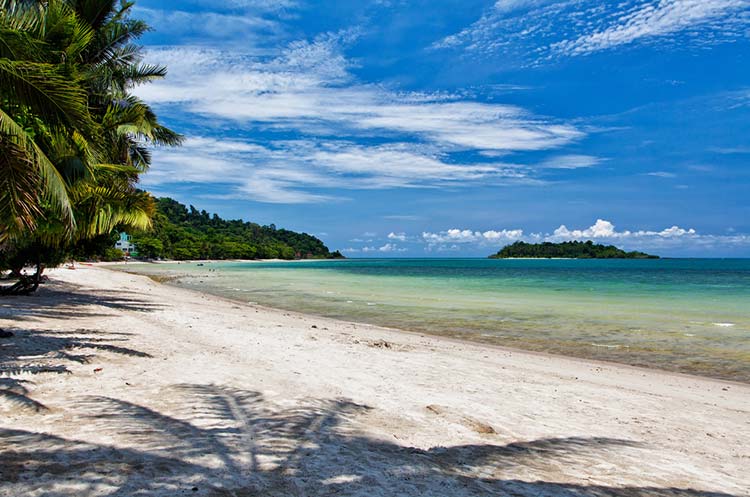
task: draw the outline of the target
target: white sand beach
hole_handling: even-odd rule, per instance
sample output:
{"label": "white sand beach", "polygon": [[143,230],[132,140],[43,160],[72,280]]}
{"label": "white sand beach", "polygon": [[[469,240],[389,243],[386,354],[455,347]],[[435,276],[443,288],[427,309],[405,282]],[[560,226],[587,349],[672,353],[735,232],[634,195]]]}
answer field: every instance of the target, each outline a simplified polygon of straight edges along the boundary
{"label": "white sand beach", "polygon": [[160,284],[147,278],[96,267],[50,270],[51,281],[34,296],[0,299],[0,327],[16,335],[0,341],[0,496],[322,496],[468,496],[491,495],[538,496],[750,496],[750,386],[609,364],[507,350],[259,307]]}

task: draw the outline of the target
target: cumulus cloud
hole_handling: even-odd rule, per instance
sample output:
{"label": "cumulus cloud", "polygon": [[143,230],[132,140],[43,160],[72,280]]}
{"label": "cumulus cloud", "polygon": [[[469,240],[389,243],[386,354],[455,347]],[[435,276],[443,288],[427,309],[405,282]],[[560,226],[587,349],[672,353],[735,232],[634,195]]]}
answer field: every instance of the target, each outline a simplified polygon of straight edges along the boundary
{"label": "cumulus cloud", "polygon": [[512,230],[490,230],[482,232],[465,229],[463,230],[455,228],[439,232],[423,232],[421,236],[423,241],[429,246],[449,244],[480,244],[495,243],[503,241],[514,241],[523,237],[523,230],[518,229]]}
{"label": "cumulus cloud", "polygon": [[671,238],[698,235],[694,229],[684,229],[677,226],[673,226],[660,231],[649,231],[645,230],[633,231],[617,231],[613,223],[602,219],[598,219],[593,225],[585,229],[570,230],[564,224],[556,229],[551,236],[546,236],[545,239],[549,241],[585,240],[596,239],[608,239],[615,240],[619,239],[650,238],[656,237],[667,238]]}
{"label": "cumulus cloud", "polygon": [[[720,249],[726,252],[736,249],[743,250],[750,246],[750,235],[738,233],[731,229],[725,234],[710,234],[700,233],[692,228],[686,228],[676,225],[656,230],[619,230],[610,220],[598,219],[591,226],[580,228],[569,228],[564,224],[550,232],[530,232],[519,228],[509,229],[474,230],[454,228],[436,232],[423,231],[418,237],[404,232],[390,232],[384,245],[371,245],[347,249],[348,252],[378,253],[403,252],[418,250],[428,252],[453,252],[492,251],[517,241],[524,241],[532,243],[548,242],[583,241],[591,240],[597,243],[612,244],[627,250],[648,250],[660,253],[675,251],[682,253],[704,253],[708,250]],[[405,243],[406,247],[395,245],[395,241]],[[364,240],[356,239],[352,242],[364,242]]]}
{"label": "cumulus cloud", "polygon": [[390,233],[398,238],[423,247],[425,251],[455,251],[477,249],[485,250],[489,247],[498,248],[520,240],[534,243],[545,242],[584,241],[591,240],[599,243],[614,244],[630,250],[641,249],[667,250],[672,249],[709,249],[713,247],[742,247],[750,245],[750,236],[731,232],[727,235],[702,234],[691,228],[684,228],[676,225],[659,230],[618,230],[612,222],[604,219],[598,219],[589,227],[572,229],[563,224],[551,232],[526,232],[522,229],[498,229],[485,231],[455,228],[437,232],[422,232],[420,237],[412,237],[405,233]]}
{"label": "cumulus cloud", "polygon": [[397,245],[390,243],[386,243],[385,245],[378,247],[363,247],[360,251],[367,253],[369,252],[390,253],[404,252],[408,250]]}

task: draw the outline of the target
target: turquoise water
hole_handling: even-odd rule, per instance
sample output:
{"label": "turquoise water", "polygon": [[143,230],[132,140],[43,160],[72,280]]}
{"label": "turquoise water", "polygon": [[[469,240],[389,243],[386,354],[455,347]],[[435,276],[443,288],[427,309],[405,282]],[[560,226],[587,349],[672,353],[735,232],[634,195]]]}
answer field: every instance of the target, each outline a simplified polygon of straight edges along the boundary
{"label": "turquoise water", "polygon": [[173,278],[170,283],[274,307],[531,350],[606,360],[746,382],[750,382],[750,259],[582,260],[399,259],[354,259],[350,260],[255,263],[232,263],[129,265],[127,270]]}

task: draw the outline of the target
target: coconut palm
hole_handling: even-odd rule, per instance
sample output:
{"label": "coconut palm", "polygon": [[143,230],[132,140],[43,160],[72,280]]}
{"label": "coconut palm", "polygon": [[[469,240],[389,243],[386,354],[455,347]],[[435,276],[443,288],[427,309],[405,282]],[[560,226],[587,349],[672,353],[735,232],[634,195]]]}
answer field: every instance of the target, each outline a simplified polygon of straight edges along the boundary
{"label": "coconut palm", "polygon": [[93,31],[78,20],[73,10],[59,2],[50,2],[47,7],[3,0],[0,4],[0,148],[3,152],[0,158],[0,244],[34,228],[43,211],[48,210],[64,219],[70,229],[75,225],[65,179],[49,152],[48,144],[53,141],[70,143],[70,148],[88,149],[88,143],[97,136],[97,127],[88,109],[86,91],[73,61],[92,39]]}
{"label": "coconut palm", "polygon": [[[182,137],[161,125],[152,109],[130,93],[134,86],[165,76],[164,67],[142,64],[142,48],[133,42],[149,29],[145,22],[129,19],[133,3],[108,0],[50,0],[46,2],[16,2],[0,0],[0,100],[1,106],[0,148],[4,153],[0,163],[0,228],[0,243],[11,241],[28,253],[43,252],[42,248],[52,246],[64,250],[81,240],[110,233],[117,227],[128,226],[142,229],[149,227],[155,204],[150,195],[137,189],[138,176],[150,167],[149,145],[178,145]],[[7,78],[22,76],[25,84],[15,85]]]}

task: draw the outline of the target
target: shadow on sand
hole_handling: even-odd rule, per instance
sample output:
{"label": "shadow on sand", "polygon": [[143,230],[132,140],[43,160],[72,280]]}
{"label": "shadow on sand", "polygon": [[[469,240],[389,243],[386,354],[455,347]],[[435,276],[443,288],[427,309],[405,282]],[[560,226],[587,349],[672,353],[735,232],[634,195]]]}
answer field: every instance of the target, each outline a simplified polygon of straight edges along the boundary
{"label": "shadow on sand", "polygon": [[[73,285],[53,281],[41,287],[38,293],[28,296],[9,296],[0,298],[0,319],[12,322],[11,326],[4,325],[5,329],[13,332],[14,337],[0,339],[0,405],[11,410],[21,410],[41,412],[47,410],[43,404],[31,398],[30,393],[35,383],[26,376],[44,373],[60,374],[69,373],[70,364],[87,364],[102,352],[135,357],[151,357],[150,355],[127,346],[129,333],[116,333],[85,329],[66,331],[30,329],[22,328],[23,324],[42,318],[52,318],[62,321],[76,317],[109,317],[108,309],[114,309],[143,312],[150,312],[161,308],[139,297],[136,293],[109,291],[90,292]],[[20,374],[24,379],[17,378]]]}
{"label": "shadow on sand", "polygon": [[[107,309],[142,312],[150,312],[164,307],[141,298],[138,292],[97,289],[96,293],[71,284],[53,281],[44,285],[34,294],[27,296],[8,296],[0,298],[0,319],[7,319],[14,321],[34,320],[40,318],[47,318],[64,319],[76,317],[98,317],[110,315]],[[89,306],[100,306],[100,310],[96,312],[91,309],[84,309]]]}
{"label": "shadow on sand", "polygon": [[[105,397],[85,397],[74,409],[81,428],[76,440],[22,430],[0,430],[0,495],[32,493],[49,497],[97,495],[297,496],[473,496],[488,495],[554,497],[731,497],[725,493],[703,492],[684,488],[616,487],[543,481],[551,475],[565,474],[565,468],[590,469],[584,461],[597,459],[604,453],[641,450],[636,442],[603,438],[555,438],[503,445],[480,444],[420,449],[362,435],[355,427],[358,418],[372,413],[369,407],[342,400],[308,400],[290,408],[271,403],[258,393],[206,385],[182,385],[164,393],[161,405],[169,408],[170,416],[138,404]],[[109,445],[86,442],[94,432],[112,441]]]}

